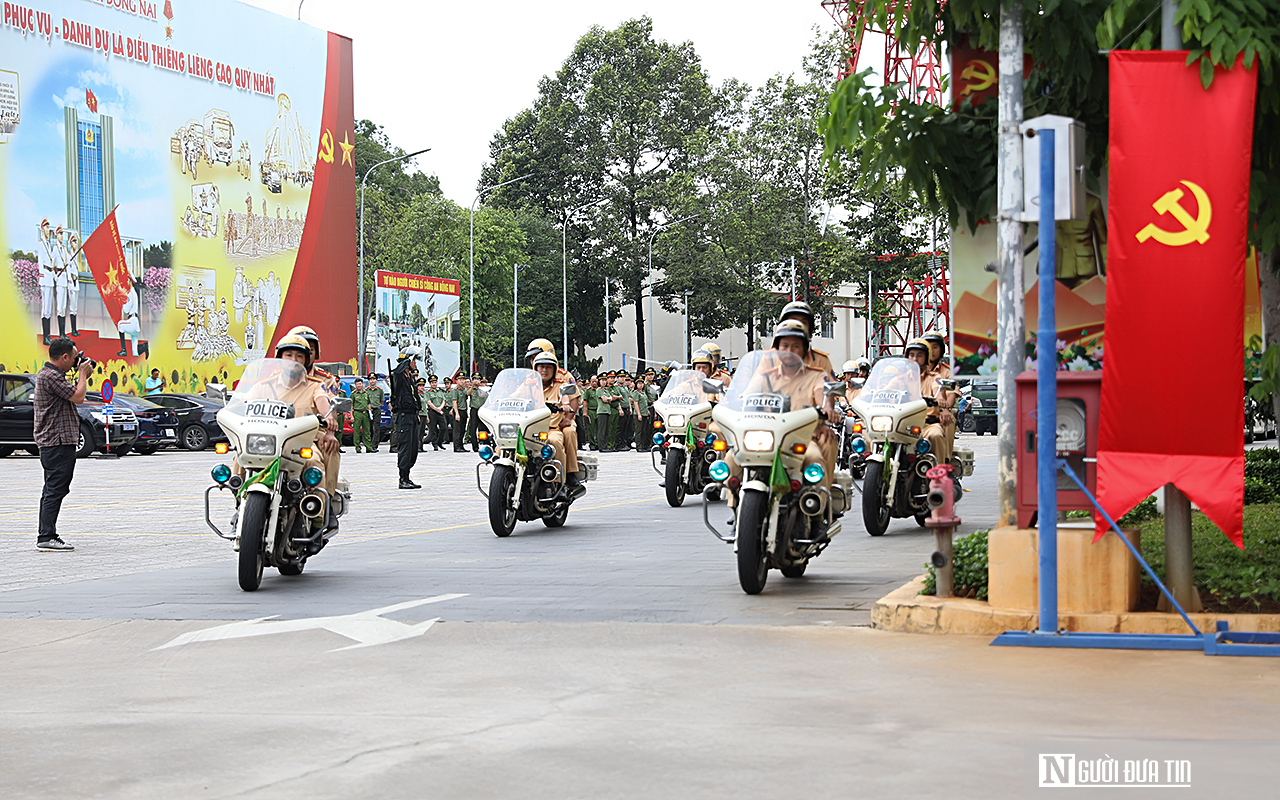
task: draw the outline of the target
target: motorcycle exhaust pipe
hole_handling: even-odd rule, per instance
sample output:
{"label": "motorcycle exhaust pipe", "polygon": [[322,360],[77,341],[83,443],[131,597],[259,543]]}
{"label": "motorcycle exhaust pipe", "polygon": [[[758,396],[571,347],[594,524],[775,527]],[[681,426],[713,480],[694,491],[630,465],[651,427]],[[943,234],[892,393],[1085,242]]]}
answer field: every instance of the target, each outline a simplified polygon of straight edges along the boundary
{"label": "motorcycle exhaust pipe", "polygon": [[823,497],[821,493],[816,491],[809,491],[802,494],[798,500],[801,512],[810,517],[820,515],[823,511]]}
{"label": "motorcycle exhaust pipe", "polygon": [[301,498],[299,502],[299,509],[302,514],[309,519],[313,519],[318,517],[324,513],[325,503],[323,496],[317,493],[308,493]]}
{"label": "motorcycle exhaust pipe", "polygon": [[542,481],[548,483],[553,483],[558,482],[561,474],[560,469],[557,463],[553,461],[549,461],[542,466],[539,471],[539,475]]}

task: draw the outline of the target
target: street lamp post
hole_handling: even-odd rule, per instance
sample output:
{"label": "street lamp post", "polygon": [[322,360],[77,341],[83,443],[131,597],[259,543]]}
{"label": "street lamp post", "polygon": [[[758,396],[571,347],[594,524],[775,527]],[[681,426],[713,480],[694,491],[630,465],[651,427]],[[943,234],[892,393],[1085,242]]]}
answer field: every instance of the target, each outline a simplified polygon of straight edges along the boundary
{"label": "street lamp post", "polygon": [[382,161],[374,165],[367,170],[361,181],[360,206],[359,218],[360,222],[359,249],[359,271],[357,329],[357,342],[359,351],[357,359],[359,363],[364,363],[367,345],[367,332],[364,317],[364,249],[363,242],[364,196],[367,179],[371,173],[380,166],[398,161],[410,159],[418,155],[429,152],[432,148],[426,148],[421,150]]}
{"label": "street lamp post", "polygon": [[513,264],[513,361],[512,368],[518,367],[518,281],[519,273],[529,265]]}
{"label": "street lamp post", "polygon": [[531,173],[481,190],[473,200],[470,207],[469,262],[469,356],[470,364],[469,369],[474,371],[475,365],[474,340],[474,214],[476,203],[487,193],[501,187],[532,177]]}
{"label": "street lamp post", "polygon": [[606,276],[605,281],[606,341],[606,355],[604,369],[606,372],[610,369],[611,359],[610,355],[611,335],[611,318],[610,303],[609,280]]}
{"label": "street lamp post", "polygon": [[701,212],[657,226],[650,235],[648,245],[648,279],[649,286],[648,309],[649,320],[648,325],[648,335],[647,358],[652,359],[654,355],[653,350],[653,279],[652,250],[654,239],[658,233],[664,229],[701,216]]}
{"label": "street lamp post", "polygon": [[689,303],[689,298],[693,292],[690,290],[685,290],[684,295],[684,346],[685,355],[684,364],[690,364],[690,351],[691,347],[690,332]]}
{"label": "street lamp post", "polygon": [[562,227],[562,272],[563,288],[562,292],[563,334],[563,362],[566,370],[570,352],[567,328],[567,223],[570,216],[578,211],[603,203],[607,198],[600,199],[565,212]]}

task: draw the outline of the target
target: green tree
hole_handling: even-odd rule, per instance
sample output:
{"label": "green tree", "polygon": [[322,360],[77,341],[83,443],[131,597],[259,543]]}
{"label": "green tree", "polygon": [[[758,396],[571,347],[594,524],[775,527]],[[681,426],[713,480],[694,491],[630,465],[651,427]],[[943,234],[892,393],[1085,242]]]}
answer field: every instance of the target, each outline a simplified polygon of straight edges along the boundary
{"label": "green tree", "polygon": [[160,243],[150,245],[143,250],[143,263],[144,269],[155,267],[168,268],[172,268],[172,244],[168,241],[161,241]]}

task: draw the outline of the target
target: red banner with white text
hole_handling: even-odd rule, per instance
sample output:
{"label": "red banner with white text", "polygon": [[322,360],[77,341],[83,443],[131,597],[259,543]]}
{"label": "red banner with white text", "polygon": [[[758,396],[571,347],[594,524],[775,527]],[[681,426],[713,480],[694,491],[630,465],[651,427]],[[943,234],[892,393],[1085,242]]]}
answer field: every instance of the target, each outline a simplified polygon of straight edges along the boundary
{"label": "red banner with white text", "polygon": [[[1202,88],[1198,66],[1186,66],[1187,51],[1112,51],[1109,57],[1110,87],[1108,261],[1098,474],[1098,501],[1116,519],[1164,483],[1174,482],[1237,546],[1242,546],[1243,470],[1243,319],[1248,198],[1257,70],[1217,69],[1210,89]],[[1182,365],[1194,365],[1194,382],[1187,383]]]}

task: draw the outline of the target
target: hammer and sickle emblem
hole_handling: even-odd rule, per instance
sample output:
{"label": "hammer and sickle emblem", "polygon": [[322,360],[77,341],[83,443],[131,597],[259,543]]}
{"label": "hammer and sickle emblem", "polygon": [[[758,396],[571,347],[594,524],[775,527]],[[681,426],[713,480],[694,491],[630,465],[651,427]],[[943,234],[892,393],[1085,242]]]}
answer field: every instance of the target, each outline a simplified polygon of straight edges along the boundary
{"label": "hammer and sickle emblem", "polygon": [[997,82],[997,73],[991,64],[985,61],[976,59],[968,62],[960,74],[961,79],[972,81],[966,84],[961,92],[961,97],[976,91],[982,91],[989,88]]}
{"label": "hammer and sickle emblem", "polygon": [[320,140],[320,147],[318,155],[319,159],[329,164],[333,163],[334,145],[332,134],[327,128],[323,133]]}
{"label": "hammer and sickle emblem", "polygon": [[1193,242],[1205,243],[1210,237],[1208,230],[1211,221],[1212,209],[1209,197],[1203,189],[1193,182],[1183,180],[1179,182],[1190,189],[1198,204],[1197,215],[1193,218],[1179,202],[1185,194],[1181,189],[1174,189],[1167,192],[1154,202],[1152,207],[1160,214],[1171,214],[1184,228],[1180,231],[1168,231],[1158,227],[1153,223],[1147,225],[1135,235],[1140,243],[1153,238],[1159,243],[1171,246],[1182,246]]}

